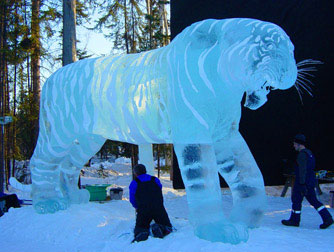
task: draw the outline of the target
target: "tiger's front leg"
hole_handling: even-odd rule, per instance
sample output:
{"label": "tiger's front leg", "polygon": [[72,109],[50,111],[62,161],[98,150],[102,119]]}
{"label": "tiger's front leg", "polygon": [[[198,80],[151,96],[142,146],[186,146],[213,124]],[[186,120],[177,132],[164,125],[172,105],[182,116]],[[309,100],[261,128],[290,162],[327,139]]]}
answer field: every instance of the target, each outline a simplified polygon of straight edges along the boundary
{"label": "tiger's front leg", "polygon": [[217,161],[218,170],[229,186],[233,197],[233,208],[229,219],[234,222],[240,222],[245,224],[249,227],[257,227],[263,216],[266,205],[266,198],[264,184],[262,175],[245,141],[242,137],[239,132],[234,132],[230,138],[215,143],[214,145]]}
{"label": "tiger's front leg", "polygon": [[195,230],[195,234],[200,238],[215,242],[219,241],[235,244],[248,239],[248,234],[247,230],[244,226],[231,223],[225,217],[223,211],[223,204],[217,169],[216,159],[213,145],[195,144],[186,145],[182,144],[174,144],[175,149],[181,173],[186,189],[190,220]]}

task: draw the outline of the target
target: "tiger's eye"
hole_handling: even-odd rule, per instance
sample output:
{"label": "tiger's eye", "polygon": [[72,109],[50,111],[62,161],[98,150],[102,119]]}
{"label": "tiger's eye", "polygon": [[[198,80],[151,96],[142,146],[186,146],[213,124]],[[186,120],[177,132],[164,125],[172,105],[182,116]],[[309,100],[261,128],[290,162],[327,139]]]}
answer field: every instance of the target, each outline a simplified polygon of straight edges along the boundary
{"label": "tiger's eye", "polygon": [[275,44],[271,42],[269,43],[268,43],[265,45],[266,49],[271,50],[275,49]]}

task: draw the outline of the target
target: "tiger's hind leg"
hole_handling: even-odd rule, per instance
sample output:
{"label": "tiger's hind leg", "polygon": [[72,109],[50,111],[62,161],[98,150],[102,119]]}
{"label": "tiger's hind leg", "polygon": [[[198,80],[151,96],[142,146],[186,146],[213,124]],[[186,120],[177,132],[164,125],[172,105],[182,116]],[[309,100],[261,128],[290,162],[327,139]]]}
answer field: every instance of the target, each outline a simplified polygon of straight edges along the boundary
{"label": "tiger's hind leg", "polygon": [[34,209],[39,213],[53,213],[57,211],[66,209],[69,205],[69,201],[64,197],[60,188],[60,177],[59,164],[63,157],[55,157],[48,152],[38,152],[38,148],[37,146],[30,162],[31,176],[32,178],[31,195],[33,202]]}
{"label": "tiger's hind leg", "polygon": [[217,160],[218,170],[229,186],[233,197],[233,208],[229,219],[234,222],[240,222],[245,224],[249,227],[257,227],[263,216],[266,205],[266,200],[264,184],[262,175],[246,143],[238,131],[230,139],[215,143],[215,151]]}
{"label": "tiger's hind leg", "polygon": [[94,155],[98,152],[103,145],[106,139],[100,136],[96,135],[91,135],[89,134],[80,136],[75,139],[74,144],[69,153],[69,158],[62,163],[60,167],[60,181],[61,189],[64,195],[69,199],[70,203],[78,204],[83,203],[87,203],[89,200],[89,193],[87,190],[78,188],[78,181],[80,172],[85,163]]}
{"label": "tiger's hind leg", "polygon": [[45,135],[40,135],[34,154],[30,162],[30,166],[32,175],[32,197],[35,210],[39,213],[53,213],[57,211],[66,209],[72,203],[79,203],[88,202],[89,198],[89,193],[85,190],[79,190],[78,185],[78,180],[80,171],[83,166],[101,147],[106,140],[100,136],[87,134],[78,137],[67,144],[66,143],[62,146],[53,144],[49,141],[42,141],[46,139]]}

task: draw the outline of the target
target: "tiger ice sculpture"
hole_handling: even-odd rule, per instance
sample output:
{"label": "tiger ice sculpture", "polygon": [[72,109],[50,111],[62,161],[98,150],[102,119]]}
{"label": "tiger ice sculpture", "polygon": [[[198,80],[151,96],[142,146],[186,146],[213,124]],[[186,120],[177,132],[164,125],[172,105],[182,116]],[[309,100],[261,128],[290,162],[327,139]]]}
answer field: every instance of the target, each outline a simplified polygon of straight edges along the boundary
{"label": "tiger ice sculpture", "polygon": [[[297,77],[297,68],[293,53],[294,47],[286,33],[278,25],[253,19],[234,18],[221,20],[205,20],[189,26],[174,39],[168,46],[142,53],[81,60],[60,69],[53,74],[43,86],[40,106],[40,130],[37,144],[30,163],[32,178],[32,195],[34,208],[39,213],[51,213],[65,209],[72,203],[83,203],[89,201],[89,193],[85,190],[79,190],[77,184],[80,171],[83,166],[103,145],[106,139],[110,139],[139,145],[140,161],[148,166],[148,171],[153,171],[152,143],[173,143],[186,189],[189,211],[189,218],[198,237],[212,241],[221,241],[235,244],[248,239],[248,227],[257,227],[265,209],[266,200],[262,175],[246,143],[238,130],[241,113],[241,100],[246,91],[245,106],[251,109],[257,109],[267,101],[267,94],[273,89],[288,89],[294,85]],[[233,208],[229,217],[225,217],[218,176],[219,171],[230,187],[233,198]]]}

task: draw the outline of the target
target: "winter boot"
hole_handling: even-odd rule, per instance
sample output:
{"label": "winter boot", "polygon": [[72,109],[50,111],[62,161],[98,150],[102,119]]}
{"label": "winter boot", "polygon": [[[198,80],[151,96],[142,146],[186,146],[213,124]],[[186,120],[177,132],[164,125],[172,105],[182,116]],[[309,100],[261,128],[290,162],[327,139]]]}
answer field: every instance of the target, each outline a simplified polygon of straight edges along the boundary
{"label": "winter boot", "polygon": [[151,230],[154,237],[159,238],[163,238],[164,236],[163,230],[161,225],[160,225],[156,223],[155,223],[151,225]]}
{"label": "winter boot", "polygon": [[324,221],[324,223],[319,226],[321,230],[322,229],[326,229],[327,228],[334,223],[333,219],[329,219],[329,220]]}
{"label": "winter boot", "polygon": [[135,228],[134,233],[134,238],[132,242],[132,243],[137,242],[143,241],[147,240],[149,235],[149,231],[148,229],[140,228]]}
{"label": "winter boot", "polygon": [[168,226],[166,226],[159,224],[155,223],[151,225],[151,230],[154,237],[158,238],[162,238],[169,234],[173,231],[173,228]]}
{"label": "winter boot", "polygon": [[323,224],[319,225],[320,229],[325,229],[329,227],[329,226],[333,224],[333,219],[329,212],[325,206],[322,206],[317,209],[317,210],[321,217],[323,221]]}
{"label": "winter boot", "polygon": [[287,220],[282,220],[281,223],[286,226],[292,226],[299,227],[300,219],[300,217],[301,211],[292,210],[290,218]]}

